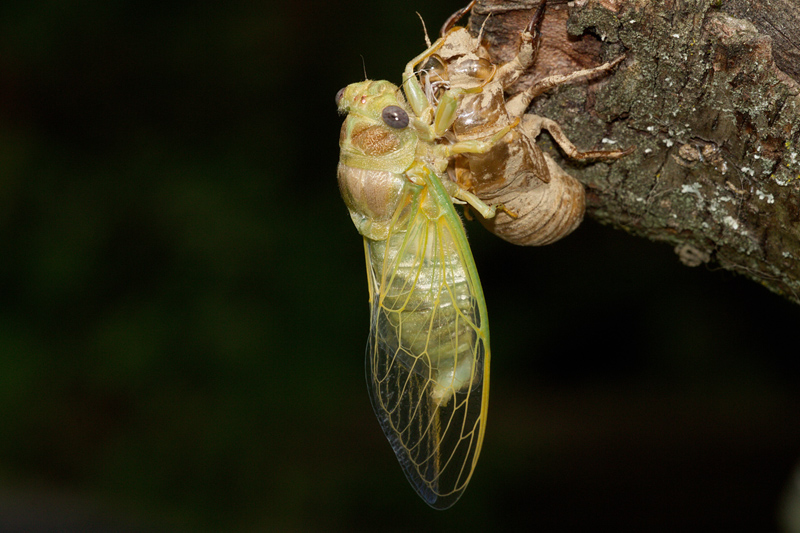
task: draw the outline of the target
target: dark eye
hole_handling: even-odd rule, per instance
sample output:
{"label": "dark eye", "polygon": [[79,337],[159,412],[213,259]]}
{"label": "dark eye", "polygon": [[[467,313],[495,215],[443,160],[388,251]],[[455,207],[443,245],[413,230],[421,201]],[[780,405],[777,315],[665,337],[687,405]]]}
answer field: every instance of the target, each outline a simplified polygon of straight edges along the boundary
{"label": "dark eye", "polygon": [[396,129],[402,129],[408,126],[409,122],[409,117],[405,110],[397,106],[388,106],[382,110],[382,118],[386,125]]}
{"label": "dark eye", "polygon": [[338,106],[341,99],[345,90],[345,88],[341,88],[336,94],[335,99],[336,105]]}

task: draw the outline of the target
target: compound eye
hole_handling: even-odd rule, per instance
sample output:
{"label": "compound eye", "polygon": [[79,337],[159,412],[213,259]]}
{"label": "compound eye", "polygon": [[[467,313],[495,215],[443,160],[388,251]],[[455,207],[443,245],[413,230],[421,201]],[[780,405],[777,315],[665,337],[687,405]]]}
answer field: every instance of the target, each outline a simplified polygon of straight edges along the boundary
{"label": "compound eye", "polygon": [[398,106],[388,106],[382,110],[382,119],[386,125],[395,129],[402,129],[408,126],[409,122],[409,116],[405,110]]}
{"label": "compound eye", "polygon": [[341,88],[336,94],[335,99],[336,105],[338,106],[341,99],[345,90],[345,88]]}

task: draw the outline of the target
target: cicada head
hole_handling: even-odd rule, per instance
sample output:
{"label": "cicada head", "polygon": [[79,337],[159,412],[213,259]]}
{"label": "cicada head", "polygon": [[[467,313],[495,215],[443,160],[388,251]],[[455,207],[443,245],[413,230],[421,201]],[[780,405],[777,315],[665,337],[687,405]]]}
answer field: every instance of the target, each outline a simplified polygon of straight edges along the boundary
{"label": "cicada head", "polygon": [[418,137],[414,128],[409,126],[414,117],[398,87],[387,81],[376,81],[368,80],[349,85],[337,93],[337,105],[339,112],[348,114],[340,132],[341,163],[348,166],[368,170],[377,170],[401,173],[408,169],[414,161]]}
{"label": "cicada head", "polygon": [[405,107],[405,101],[399,88],[390,82],[383,80],[366,80],[361,82],[353,83],[339,90],[336,96],[336,102],[338,110],[342,114],[354,113],[367,116],[380,120],[381,111],[384,107],[392,105]]}

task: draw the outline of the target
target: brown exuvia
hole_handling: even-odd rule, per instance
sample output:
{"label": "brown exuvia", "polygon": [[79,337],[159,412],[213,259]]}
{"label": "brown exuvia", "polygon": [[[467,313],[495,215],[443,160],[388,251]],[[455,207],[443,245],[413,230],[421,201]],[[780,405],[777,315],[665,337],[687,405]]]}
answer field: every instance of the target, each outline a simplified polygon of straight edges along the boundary
{"label": "brown exuvia", "polygon": [[618,159],[634,149],[607,151],[580,151],[570,142],[557,123],[547,118],[524,113],[533,98],[558,85],[613,68],[623,60],[623,56],[595,68],[543,78],[526,90],[506,99],[506,91],[535,62],[541,37],[540,28],[546,2],[542,1],[521,36],[517,57],[501,65],[493,64],[487,49],[464,28],[453,27],[458,18],[471,9],[472,4],[453,15],[443,26],[441,45],[423,60],[419,76],[427,97],[433,106],[439,105],[439,97],[446,92],[459,95],[456,121],[440,142],[457,142],[490,138],[502,128],[512,126],[511,131],[488,152],[459,154],[452,158],[449,174],[452,179],[490,205],[503,207],[493,219],[478,217],[487,228],[499,237],[518,245],[543,245],[551,243],[571,233],[582,221],[585,205],[584,186],[558,166],[534,141],[542,129],[546,129],[569,157],[575,159]]}

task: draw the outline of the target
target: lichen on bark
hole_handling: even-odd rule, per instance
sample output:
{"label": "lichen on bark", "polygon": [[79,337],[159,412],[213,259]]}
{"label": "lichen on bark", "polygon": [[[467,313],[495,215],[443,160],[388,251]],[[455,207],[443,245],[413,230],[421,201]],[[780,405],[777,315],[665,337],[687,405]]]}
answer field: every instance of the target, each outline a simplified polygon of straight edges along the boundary
{"label": "lichen on bark", "polygon": [[[559,121],[579,149],[637,146],[636,152],[614,163],[577,164],[563,158],[543,135],[539,140],[567,171],[587,186],[589,217],[648,239],[670,243],[684,264],[695,265],[710,261],[746,276],[800,304],[800,100],[797,80],[777,67],[773,59],[773,38],[762,32],[751,22],[728,14],[719,0],[585,0],[547,6],[541,51],[535,70],[514,88],[520,91],[534,79],[597,65],[624,53],[627,58],[612,75],[557,89],[535,101],[529,111]],[[513,57],[518,36],[538,2],[504,2],[500,0],[482,0],[473,10],[469,27],[476,35],[480,30],[498,62]]]}

